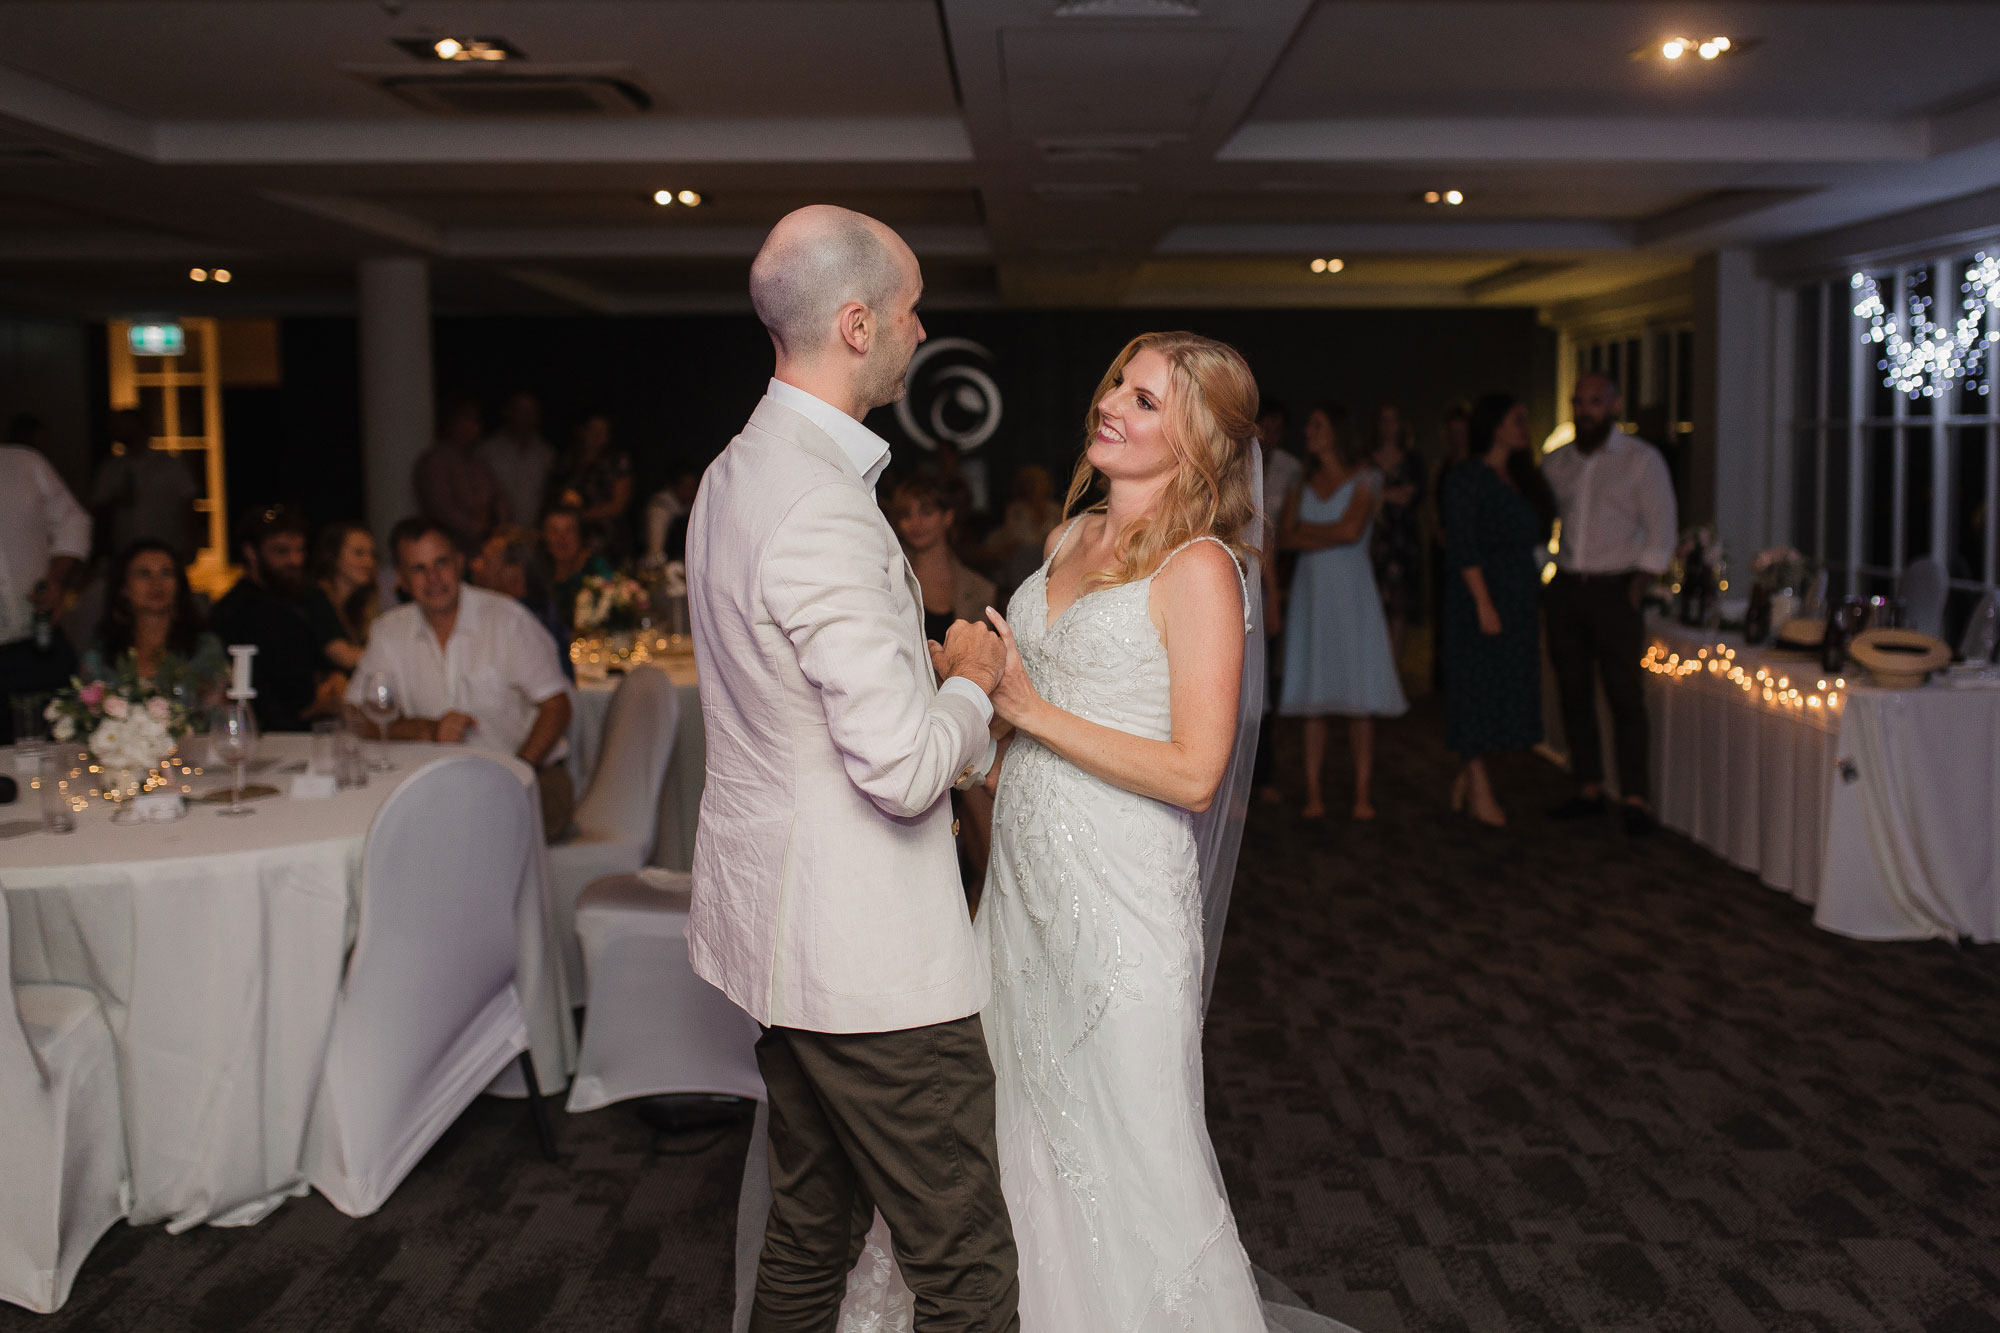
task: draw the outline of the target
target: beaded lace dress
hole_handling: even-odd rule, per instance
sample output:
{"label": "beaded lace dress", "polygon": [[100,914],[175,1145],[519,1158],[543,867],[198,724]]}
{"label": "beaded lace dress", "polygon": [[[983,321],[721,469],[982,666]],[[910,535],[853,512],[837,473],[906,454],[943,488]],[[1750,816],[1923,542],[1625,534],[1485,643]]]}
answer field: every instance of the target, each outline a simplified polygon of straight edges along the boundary
{"label": "beaded lace dress", "polygon": [[[1204,939],[1202,893],[1193,819],[1185,810],[1111,786],[1018,734],[1006,755],[996,799],[991,860],[975,931],[990,954],[994,993],[982,1016],[995,1071],[1000,1172],[1019,1252],[1022,1333],[1152,1333],[1167,1330],[1238,1333],[1343,1327],[1297,1309],[1267,1308],[1236,1230],[1205,1124],[1201,1054]],[[1049,623],[1045,586],[1052,557],[1017,590],[1008,611],[1025,668],[1043,699],[1090,721],[1157,740],[1171,738],[1168,660],[1148,611],[1151,578],[1087,592]],[[912,1328],[910,1299],[896,1272],[879,1215],[842,1307],[841,1333],[889,1333]]]}

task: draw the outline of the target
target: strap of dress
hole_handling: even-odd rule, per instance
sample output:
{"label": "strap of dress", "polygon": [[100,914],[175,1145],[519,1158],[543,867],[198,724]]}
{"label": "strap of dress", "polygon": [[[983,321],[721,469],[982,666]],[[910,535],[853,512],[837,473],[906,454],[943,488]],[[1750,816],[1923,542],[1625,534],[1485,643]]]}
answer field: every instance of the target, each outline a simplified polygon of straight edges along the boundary
{"label": "strap of dress", "polygon": [[1252,612],[1247,578],[1241,563],[1225,542],[1213,535],[1203,535],[1183,544],[1168,554],[1154,571],[1152,578],[1181,552],[1201,542],[1213,542],[1222,548],[1229,557],[1238,575],[1244,613],[1244,626],[1246,634],[1253,629]]}
{"label": "strap of dress", "polygon": [[1079,514],[1065,524],[1055,546],[1046,557],[1042,568],[1045,573],[1052,568],[1055,559],[1066,544],[1068,538],[1079,524],[1085,515]]}

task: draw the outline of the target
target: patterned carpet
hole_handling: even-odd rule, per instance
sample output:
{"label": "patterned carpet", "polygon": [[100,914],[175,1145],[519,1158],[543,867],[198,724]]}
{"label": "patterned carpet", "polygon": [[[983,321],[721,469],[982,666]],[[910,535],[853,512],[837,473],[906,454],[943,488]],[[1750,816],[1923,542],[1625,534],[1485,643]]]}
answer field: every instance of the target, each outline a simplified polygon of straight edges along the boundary
{"label": "patterned carpet", "polygon": [[[1497,773],[1516,822],[1497,834],[1441,813],[1449,771],[1435,715],[1382,727],[1377,824],[1303,826],[1289,809],[1256,811],[1208,1030],[1213,1134],[1251,1256],[1313,1304],[1369,1333],[1522,1330],[2000,1331],[2000,950],[1851,943],[1813,929],[1807,911],[1670,834],[1634,844],[1611,829],[1551,826],[1538,812],[1563,794],[1560,774],[1529,757]],[[42,1319],[0,1306],[0,1330],[710,1330],[727,1328],[733,1210],[745,1134],[656,1136],[622,1108],[558,1119],[561,1162],[538,1160],[518,1103],[478,1103],[373,1219],[348,1221],[316,1197],[293,1201],[259,1227],[168,1236],[160,1227],[115,1229],[91,1256],[63,1313]]]}

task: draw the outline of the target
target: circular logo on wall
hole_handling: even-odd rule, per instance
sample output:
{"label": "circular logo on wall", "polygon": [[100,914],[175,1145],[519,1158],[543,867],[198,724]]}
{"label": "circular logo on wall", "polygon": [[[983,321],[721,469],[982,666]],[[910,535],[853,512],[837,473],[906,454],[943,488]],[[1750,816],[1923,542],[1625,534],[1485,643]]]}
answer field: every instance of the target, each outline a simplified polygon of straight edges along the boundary
{"label": "circular logo on wall", "polygon": [[985,347],[969,339],[953,337],[929,340],[917,350],[906,375],[906,394],[895,406],[897,420],[907,437],[927,451],[935,451],[940,442],[950,442],[961,454],[978,449],[994,435],[1002,419],[1002,394],[990,371],[995,359]]}

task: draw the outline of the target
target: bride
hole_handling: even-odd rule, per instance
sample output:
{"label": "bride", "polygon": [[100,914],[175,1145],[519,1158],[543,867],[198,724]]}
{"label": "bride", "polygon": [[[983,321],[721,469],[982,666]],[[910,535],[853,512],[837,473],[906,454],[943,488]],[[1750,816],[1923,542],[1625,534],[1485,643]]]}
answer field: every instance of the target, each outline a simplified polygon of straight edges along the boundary
{"label": "bride", "polygon": [[[1205,1124],[1200,1038],[1206,975],[1222,913],[1211,903],[1205,948],[1203,866],[1196,825],[1232,769],[1246,768],[1258,709],[1239,707],[1253,604],[1234,538],[1257,530],[1259,507],[1253,445],[1257,386],[1235,350],[1191,333],[1151,333],[1132,340],[1115,359],[1095,392],[1067,509],[1101,486],[1105,499],[1051,534],[1042,567],[1018,588],[1006,617],[989,613],[1010,648],[1007,672],[992,696],[998,718],[1011,727],[998,771],[991,863],[975,930],[991,959],[994,993],[982,1016],[995,1073],[1001,1176],[1019,1250],[1021,1333],[1137,1333],[1189,1329],[1220,1333],[1343,1327],[1299,1309],[1265,1304],[1234,1224]],[[852,1275],[839,1326],[844,1333],[911,1329],[911,1311],[879,1216]],[[1228,837],[1208,861],[1225,894],[1236,851]]]}

